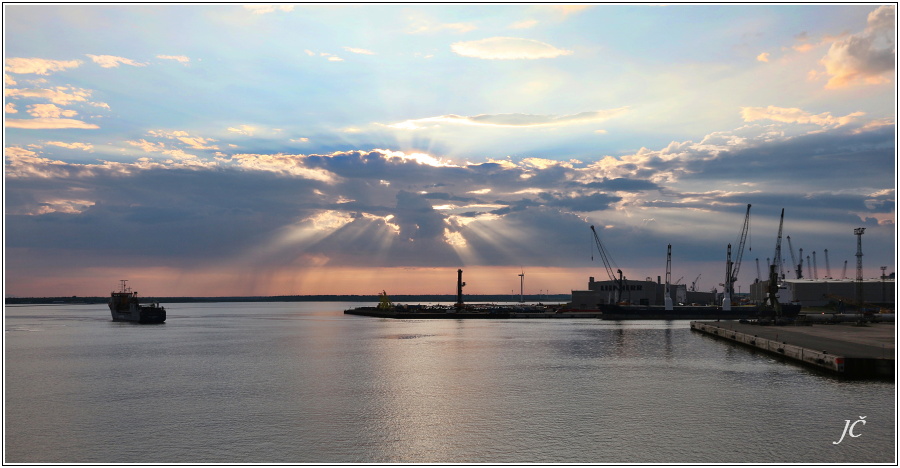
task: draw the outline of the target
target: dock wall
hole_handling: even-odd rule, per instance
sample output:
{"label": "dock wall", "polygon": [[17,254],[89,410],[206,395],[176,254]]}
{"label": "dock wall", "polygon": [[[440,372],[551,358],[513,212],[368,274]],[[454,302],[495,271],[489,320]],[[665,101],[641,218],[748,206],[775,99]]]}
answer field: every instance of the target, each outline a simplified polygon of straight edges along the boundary
{"label": "dock wall", "polygon": [[691,329],[713,336],[731,341],[769,353],[782,356],[792,361],[842,376],[856,378],[879,378],[890,377],[894,375],[894,360],[863,357],[849,356],[829,353],[825,350],[813,349],[789,343],[789,338],[783,340],[761,337],[756,334],[729,329],[711,322],[690,322]]}

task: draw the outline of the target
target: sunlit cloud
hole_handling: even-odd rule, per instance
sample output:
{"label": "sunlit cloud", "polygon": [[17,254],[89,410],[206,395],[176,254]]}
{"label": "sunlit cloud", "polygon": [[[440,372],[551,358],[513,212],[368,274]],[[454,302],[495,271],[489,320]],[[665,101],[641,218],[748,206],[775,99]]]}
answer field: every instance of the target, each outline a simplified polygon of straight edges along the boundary
{"label": "sunlit cloud", "polygon": [[158,55],[155,57],[162,59],[169,60],[173,60],[182,63],[187,64],[190,62],[190,58],[186,56],[181,55],[177,56],[169,55]]}
{"label": "sunlit cloud", "polygon": [[227,131],[243,135],[252,136],[257,129],[256,127],[249,125],[239,125],[239,126],[227,128]]}
{"label": "sunlit cloud", "polygon": [[835,117],[830,113],[812,114],[797,108],[784,108],[773,106],[763,107],[742,107],[741,114],[744,120],[748,122],[764,119],[787,123],[813,124],[822,126],[835,127],[846,125],[857,121],[859,117],[863,116],[864,112],[856,112],[840,117]]}
{"label": "sunlit cloud", "polygon": [[39,129],[96,129],[101,128],[97,125],[73,119],[53,118],[36,118],[34,119],[6,119],[5,123],[8,128],[13,128],[30,129],[34,130]]}
{"label": "sunlit cloud", "polygon": [[77,116],[77,111],[72,110],[62,109],[53,104],[36,104],[28,106],[28,113],[34,117],[39,118],[48,118],[71,117]]}
{"label": "sunlit cloud", "polygon": [[484,114],[473,116],[448,115],[411,120],[388,125],[392,128],[412,130],[423,128],[430,125],[443,124],[466,125],[493,127],[529,127],[574,125],[607,120],[622,114],[628,111],[628,106],[619,108],[599,111],[591,111],[568,115],[502,114]]}
{"label": "sunlit cloud", "polygon": [[894,40],[895,30],[895,7],[885,5],[877,8],[869,14],[867,27],[863,33],[851,35],[833,43],[825,57],[821,61],[830,77],[825,87],[835,89],[858,84],[875,84],[890,83],[892,79],[891,73],[895,68],[895,58],[896,52]]}
{"label": "sunlit cloud", "polygon": [[459,55],[483,59],[500,60],[535,59],[553,58],[573,54],[571,50],[560,49],[549,44],[530,39],[507,37],[494,37],[474,41],[458,42],[451,45],[451,50]]}
{"label": "sunlit cloud", "polygon": [[18,111],[14,103],[9,102],[7,103],[6,103],[4,107],[5,113],[9,113],[11,114],[18,113]]}
{"label": "sunlit cloud", "polygon": [[5,66],[4,70],[9,73],[24,74],[48,75],[54,72],[61,71],[71,68],[76,68],[82,63],[77,60],[71,60],[67,61],[61,60],[51,60],[36,58],[8,58],[5,62]]}
{"label": "sunlit cloud", "polygon": [[92,151],[94,147],[92,144],[75,142],[76,143],[69,143],[57,141],[48,141],[46,144],[60,147],[70,149],[77,149],[85,151]]}
{"label": "sunlit cloud", "polygon": [[256,170],[286,174],[327,183],[331,183],[335,182],[337,178],[335,174],[327,170],[319,168],[310,168],[305,166],[304,161],[304,156],[279,153],[277,154],[239,154],[231,155],[231,160],[240,167]]}
{"label": "sunlit cloud", "polygon": [[215,145],[210,144],[217,140],[193,136],[184,131],[170,131],[158,130],[148,132],[149,135],[161,138],[173,139],[181,142],[187,145],[192,149],[207,150],[215,150],[220,149]]}
{"label": "sunlit cloud", "polygon": [[5,95],[12,98],[32,98],[45,99],[55,104],[66,105],[75,102],[83,102],[88,100],[92,93],[90,90],[71,87],[60,86],[49,89],[15,89],[5,88]]}
{"label": "sunlit cloud", "polygon": [[134,61],[134,60],[122,57],[107,55],[99,55],[85,54],[89,57],[97,64],[104,68],[116,68],[123,64],[132,66],[141,67],[146,66],[147,64]]}
{"label": "sunlit cloud", "polygon": [[770,54],[765,52],[760,54],[755,58],[759,61],[762,62],[768,62],[769,60]]}
{"label": "sunlit cloud", "polygon": [[345,46],[346,47],[342,47],[349,52],[356,53],[354,54],[371,55],[377,55],[375,54],[376,53],[366,49],[349,47]]}

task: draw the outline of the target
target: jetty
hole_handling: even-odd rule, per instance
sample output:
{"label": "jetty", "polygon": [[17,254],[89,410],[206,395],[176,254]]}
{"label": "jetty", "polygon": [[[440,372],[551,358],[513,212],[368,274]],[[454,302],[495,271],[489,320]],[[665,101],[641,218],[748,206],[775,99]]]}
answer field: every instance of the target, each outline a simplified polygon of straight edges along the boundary
{"label": "jetty", "polygon": [[692,330],[716,337],[771,354],[781,356],[788,360],[847,378],[892,379],[895,374],[895,323],[871,323],[861,324],[847,323],[803,325],[769,326],[733,321],[692,321],[690,325]]}

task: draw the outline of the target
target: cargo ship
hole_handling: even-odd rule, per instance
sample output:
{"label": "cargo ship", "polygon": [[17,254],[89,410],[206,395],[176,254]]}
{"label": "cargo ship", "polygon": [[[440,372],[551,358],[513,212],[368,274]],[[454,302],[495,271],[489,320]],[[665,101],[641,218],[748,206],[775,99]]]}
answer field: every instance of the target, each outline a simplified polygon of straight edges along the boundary
{"label": "cargo ship", "polygon": [[141,304],[137,297],[138,293],[126,285],[127,280],[121,280],[121,284],[120,291],[112,292],[108,303],[113,321],[126,321],[135,322],[143,324],[152,323],[163,323],[166,319],[166,310],[157,302],[145,304]]}

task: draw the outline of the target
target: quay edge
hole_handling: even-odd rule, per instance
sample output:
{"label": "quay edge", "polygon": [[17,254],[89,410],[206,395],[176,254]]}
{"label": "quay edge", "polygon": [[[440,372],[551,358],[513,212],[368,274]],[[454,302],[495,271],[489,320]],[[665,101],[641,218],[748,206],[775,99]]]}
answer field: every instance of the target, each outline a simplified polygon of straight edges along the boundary
{"label": "quay edge", "polygon": [[[692,321],[689,326],[692,330],[786,358],[796,363],[812,367],[842,377],[857,379],[893,379],[895,374],[895,351],[893,347],[889,350],[882,348],[882,357],[871,351],[873,347],[842,340],[836,335],[832,337],[823,337],[803,336],[798,330],[806,327],[769,327],[757,325],[747,325],[734,322],[710,322]],[[829,352],[829,347],[836,351]]]}

